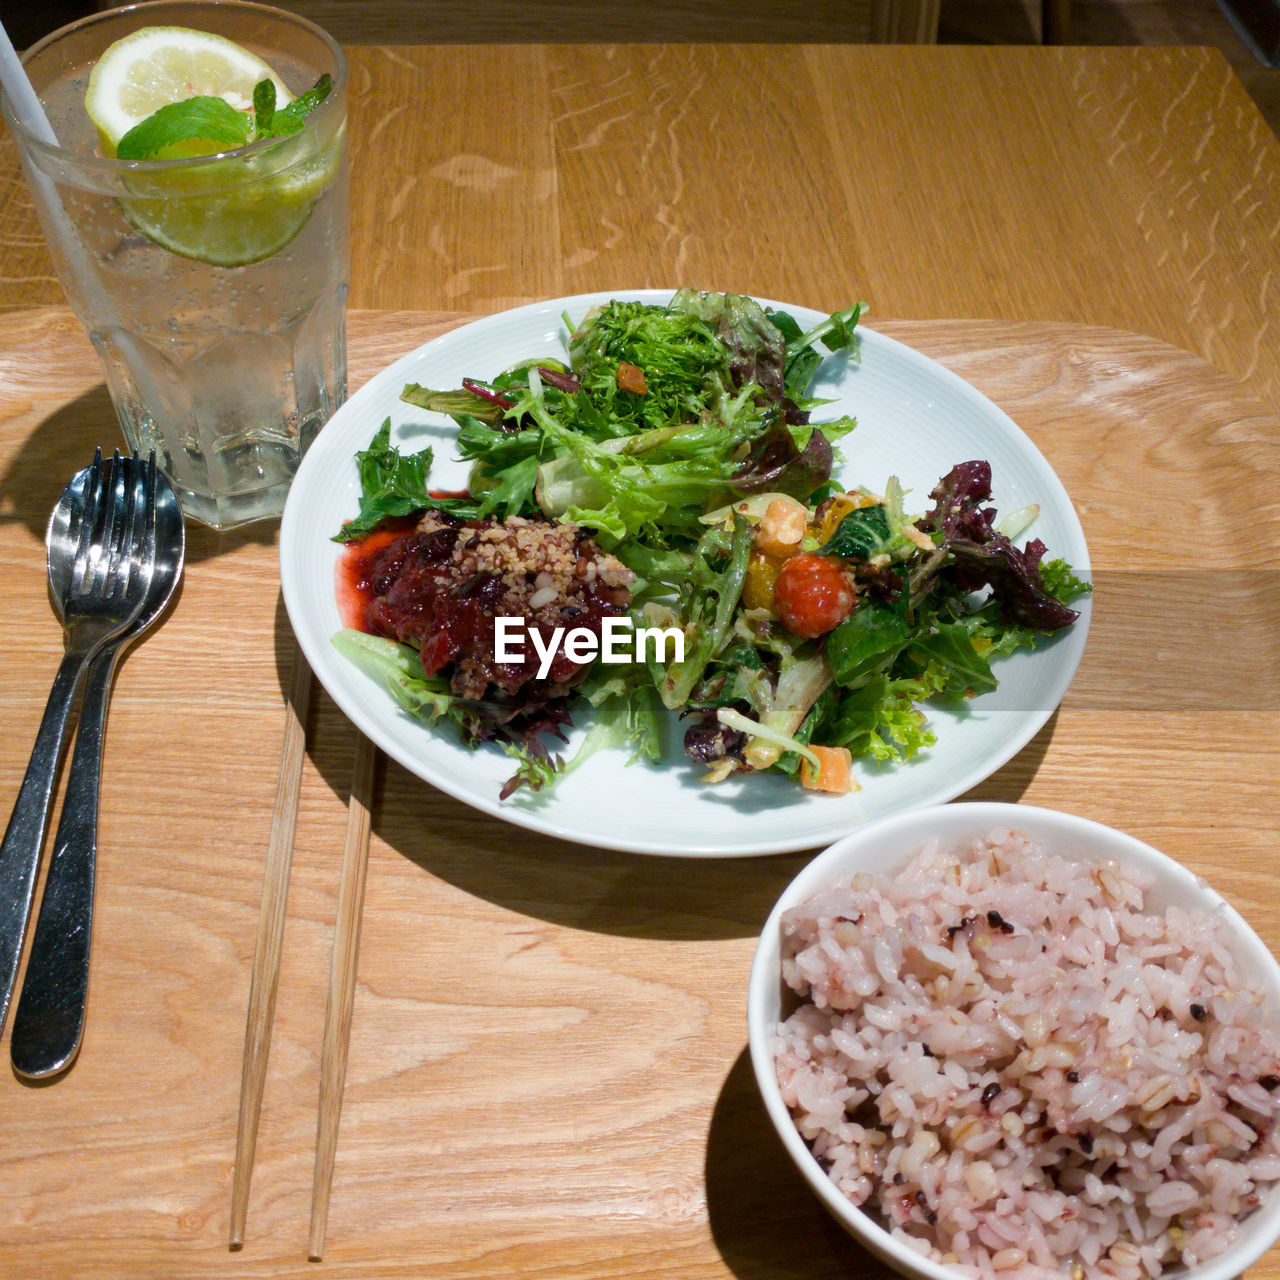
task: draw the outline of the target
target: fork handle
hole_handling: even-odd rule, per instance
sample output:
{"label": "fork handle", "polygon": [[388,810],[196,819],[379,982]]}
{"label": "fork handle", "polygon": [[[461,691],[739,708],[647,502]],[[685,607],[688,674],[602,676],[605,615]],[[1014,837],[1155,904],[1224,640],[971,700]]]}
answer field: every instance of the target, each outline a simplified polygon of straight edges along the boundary
{"label": "fork handle", "polygon": [[0,849],[0,1027],[3,1023],[11,999],[28,920],[50,804],[72,705],[90,653],[77,645],[66,651],[54,679],[24,779]]}
{"label": "fork handle", "polygon": [[68,1067],[79,1051],[85,1019],[93,913],[102,753],[111,685],[121,644],[109,643],[91,659],[58,828],[56,832],[22,988],[14,1016],[10,1057],[15,1071],[26,1078],[44,1078]]}

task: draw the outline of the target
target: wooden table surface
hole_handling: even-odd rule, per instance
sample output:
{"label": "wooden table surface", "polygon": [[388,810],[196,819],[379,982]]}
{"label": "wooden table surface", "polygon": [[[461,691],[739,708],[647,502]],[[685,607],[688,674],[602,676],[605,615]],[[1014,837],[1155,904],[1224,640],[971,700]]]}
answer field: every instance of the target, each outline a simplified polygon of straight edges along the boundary
{"label": "wooden table surface", "polygon": [[[1061,709],[1027,748],[972,794],[1083,812],[1149,840],[1208,877],[1279,950],[1280,907],[1271,888],[1280,805],[1280,642],[1274,617],[1280,457],[1280,147],[1218,54],[1199,50],[502,46],[353,48],[352,388],[406,349],[467,319],[522,301],[595,289],[698,284],[827,308],[866,297],[871,323],[949,365],[1006,408],[1044,451],[1077,503],[1099,578],[1095,624],[1082,668]],[[324,1273],[345,1277],[829,1278],[878,1269],[823,1213],[768,1128],[745,1057],[745,982],[758,927],[804,854],[731,861],[665,860],[561,844],[480,816],[384,761],[379,770],[361,964]],[[88,1034],[76,1067],[44,1088],[0,1077],[0,1275],[18,1280],[304,1275],[321,1030],[355,731],[321,694],[311,712],[281,988],[244,1250],[226,1248],[244,1014],[293,647],[278,588],[274,525],[219,536],[195,527],[176,609],[122,664],[107,743],[101,865]],[[6,534],[0,798],[14,797],[61,648],[43,582],[43,525],[64,481],[117,432],[91,347],[62,303],[7,139],[0,151],[0,455],[0,515]],[[1280,1278],[1275,1250],[1250,1274]]]}
{"label": "wooden table surface", "polygon": [[[353,242],[351,305],[361,308],[449,309],[482,314],[524,301],[607,288],[693,284],[831,308],[861,295],[881,318],[1056,319],[1142,332],[1201,355],[1280,409],[1280,363],[1274,359],[1280,315],[1280,145],[1218,52],[1196,49],[724,46],[525,46],[352,48]],[[0,310],[62,301],[6,136],[0,149]]]}

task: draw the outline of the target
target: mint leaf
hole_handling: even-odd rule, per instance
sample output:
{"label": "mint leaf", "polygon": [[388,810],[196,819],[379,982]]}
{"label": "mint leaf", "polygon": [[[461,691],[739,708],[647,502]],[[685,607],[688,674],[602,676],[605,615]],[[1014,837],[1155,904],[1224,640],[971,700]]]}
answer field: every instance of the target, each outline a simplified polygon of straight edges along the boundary
{"label": "mint leaf", "polygon": [[276,112],[277,95],[274,82],[268,78],[256,83],[253,94],[254,136],[260,138],[267,135]]}
{"label": "mint leaf", "polygon": [[254,85],[252,113],[241,112],[217,96],[198,96],[164,106],[124,134],[117,147],[117,157],[126,160],[143,160],[155,157],[166,148],[188,141],[214,142],[222,150],[235,149],[262,138],[288,136],[301,130],[306,117],[324,101],[333,87],[332,77],[325,73],[312,88],[280,110],[276,109],[277,91],[273,80],[265,79]]}
{"label": "mint leaf", "polygon": [[124,134],[117,147],[117,157],[126,160],[142,160],[150,158],[169,146],[192,140],[206,140],[217,144],[223,149],[233,149],[245,145],[249,141],[250,121],[246,114],[238,111],[222,98],[210,96],[198,96],[176,103],[167,104]]}
{"label": "mint leaf", "polygon": [[284,136],[301,131],[306,116],[320,106],[333,88],[332,77],[326,73],[321,76],[314,86],[273,114],[266,126],[259,124],[257,137]]}

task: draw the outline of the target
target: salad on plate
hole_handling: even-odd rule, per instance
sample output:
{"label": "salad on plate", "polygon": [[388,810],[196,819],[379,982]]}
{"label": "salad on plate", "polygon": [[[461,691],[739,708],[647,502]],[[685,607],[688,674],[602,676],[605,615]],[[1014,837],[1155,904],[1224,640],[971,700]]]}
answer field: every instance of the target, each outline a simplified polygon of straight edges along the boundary
{"label": "salad on plate", "polygon": [[[360,509],[334,536],[345,544],[340,652],[382,683],[406,712],[430,722],[449,720],[467,743],[497,742],[517,763],[502,793],[546,788],[601,747],[622,747],[634,758],[658,760],[664,716],[679,716],[688,760],[709,784],[763,772],[789,774],[801,788],[842,794],[857,789],[855,760],[892,766],[927,752],[936,740],[927,709],[994,691],[1002,658],[1070,629],[1088,583],[1036,538],[1017,545],[1037,510],[996,511],[989,463],[981,458],[941,459],[933,490],[915,501],[891,474],[842,485],[835,476],[857,470],[854,417],[827,414],[813,387],[825,360],[858,361],[860,303],[803,330],[789,314],[741,296],[683,290],[664,303],[617,299],[565,321],[566,359],[529,358],[488,381],[469,377],[448,389],[405,384],[401,400],[455,421],[457,451],[470,467],[465,490],[431,487],[432,450],[405,453],[391,444],[389,420],[358,455]],[[573,717],[589,706],[591,726],[568,757],[560,750]]]}

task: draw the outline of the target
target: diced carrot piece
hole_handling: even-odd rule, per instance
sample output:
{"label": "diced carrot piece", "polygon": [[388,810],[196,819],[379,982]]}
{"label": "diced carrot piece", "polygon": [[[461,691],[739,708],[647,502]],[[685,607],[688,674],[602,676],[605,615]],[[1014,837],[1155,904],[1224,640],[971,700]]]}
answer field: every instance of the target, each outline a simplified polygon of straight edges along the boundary
{"label": "diced carrot piece", "polygon": [[847,748],[837,747],[811,746],[810,750],[818,757],[822,769],[815,771],[809,759],[802,757],[800,767],[801,784],[807,789],[840,794],[847,793],[856,789],[852,774],[852,755]]}
{"label": "diced carrot piece", "polygon": [[637,366],[628,362],[620,361],[618,366],[617,377],[617,383],[620,389],[640,395],[647,394],[647,385],[643,371]]}

